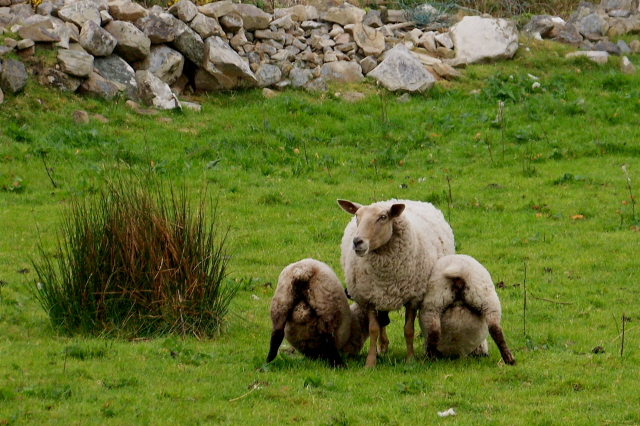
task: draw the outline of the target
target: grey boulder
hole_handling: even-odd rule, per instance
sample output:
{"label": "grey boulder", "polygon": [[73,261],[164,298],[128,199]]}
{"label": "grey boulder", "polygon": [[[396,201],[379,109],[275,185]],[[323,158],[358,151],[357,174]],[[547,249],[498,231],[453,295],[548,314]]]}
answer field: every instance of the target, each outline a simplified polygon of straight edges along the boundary
{"label": "grey boulder", "polygon": [[430,89],[435,83],[435,79],[432,74],[427,71],[422,64],[407,48],[404,44],[399,43],[387,52],[382,62],[366,76],[374,78],[388,90],[393,91],[402,90],[412,92],[418,92]]}

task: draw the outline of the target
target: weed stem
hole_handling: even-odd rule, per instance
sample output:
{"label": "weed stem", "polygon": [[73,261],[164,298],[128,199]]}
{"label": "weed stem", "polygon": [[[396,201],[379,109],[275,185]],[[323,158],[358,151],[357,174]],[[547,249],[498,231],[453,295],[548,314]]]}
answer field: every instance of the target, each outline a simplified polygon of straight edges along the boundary
{"label": "weed stem", "polygon": [[527,335],[526,328],[526,312],[527,306],[526,285],[526,261],[523,262],[524,266],[524,270],[523,287],[523,331],[525,337]]}

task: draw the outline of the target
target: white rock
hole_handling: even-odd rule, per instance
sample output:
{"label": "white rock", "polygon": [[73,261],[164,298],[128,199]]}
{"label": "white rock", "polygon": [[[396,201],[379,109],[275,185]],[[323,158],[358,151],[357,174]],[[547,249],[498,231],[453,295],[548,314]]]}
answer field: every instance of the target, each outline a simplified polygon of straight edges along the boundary
{"label": "white rock", "polygon": [[609,53],[604,51],[577,51],[575,52],[571,52],[566,55],[565,54],[565,58],[569,58],[581,56],[585,56],[591,60],[597,63],[603,64],[608,63]]}
{"label": "white rock", "polygon": [[442,46],[448,49],[452,49],[454,48],[454,44],[449,34],[450,33],[440,33],[436,35],[435,36],[435,40]]}
{"label": "white rock", "polygon": [[451,27],[449,34],[455,46],[456,57],[457,63],[476,63],[489,61],[497,59],[508,59],[514,56],[518,48],[518,32],[514,22],[504,19],[485,18],[476,16],[466,16],[459,22]]}
{"label": "white rock", "polygon": [[626,56],[622,56],[624,57],[621,60],[621,72],[625,74],[633,74],[636,72],[636,68]]}

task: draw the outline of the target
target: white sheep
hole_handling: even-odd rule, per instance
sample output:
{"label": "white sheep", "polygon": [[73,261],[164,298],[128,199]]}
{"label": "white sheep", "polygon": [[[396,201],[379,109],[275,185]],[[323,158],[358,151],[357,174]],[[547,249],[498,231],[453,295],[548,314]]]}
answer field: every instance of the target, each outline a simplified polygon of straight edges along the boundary
{"label": "white sheep", "polygon": [[271,334],[270,347],[266,362],[271,362],[276,356],[284,337],[296,349],[304,355],[311,358],[322,358],[328,360],[332,367],[345,365],[338,351],[351,355],[359,353],[368,337],[368,323],[366,313],[355,303],[350,307],[343,287],[334,271],[325,263],[312,259],[305,259],[287,266],[280,274],[277,287],[272,300],[270,311],[273,329]]}
{"label": "white sheep", "polygon": [[348,213],[355,215],[345,229],[341,245],[341,261],[349,293],[355,301],[366,310],[369,318],[369,329],[370,345],[366,363],[367,368],[375,366],[377,352],[376,343],[380,337],[383,352],[388,341],[376,318],[375,311],[393,311],[405,307],[405,321],[404,332],[407,348],[407,362],[413,355],[414,324],[417,310],[423,301],[431,271],[438,258],[455,252],[453,232],[440,211],[429,203],[406,200],[394,200],[379,202],[366,206],[344,200],[338,200],[338,204]]}
{"label": "white sheep", "polygon": [[450,255],[439,259],[433,269],[426,294],[420,312],[420,324],[425,340],[425,353],[431,357],[449,357],[466,356],[470,354],[488,355],[487,335],[491,335],[497,346],[505,363],[511,365],[515,365],[515,360],[508,347],[500,324],[501,318],[501,306],[489,272],[474,258],[466,255]]}

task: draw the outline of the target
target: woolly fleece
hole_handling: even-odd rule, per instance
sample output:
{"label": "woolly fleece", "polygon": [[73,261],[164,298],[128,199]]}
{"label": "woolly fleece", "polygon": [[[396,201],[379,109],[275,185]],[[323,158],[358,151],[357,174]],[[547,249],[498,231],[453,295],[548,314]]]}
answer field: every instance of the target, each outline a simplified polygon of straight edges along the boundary
{"label": "woolly fleece", "polygon": [[354,355],[361,350],[367,337],[368,325],[365,314],[355,303],[350,308],[343,288],[335,272],[325,263],[312,259],[305,259],[287,266],[280,274],[277,287],[272,300],[270,311],[274,331],[284,326],[284,337],[296,349],[306,356],[313,358],[322,357],[331,360],[338,355],[333,348]]}
{"label": "woolly fleece", "polygon": [[511,364],[516,363],[507,347],[500,327],[501,315],[501,305],[489,272],[475,259],[466,255],[450,255],[439,259],[433,269],[420,314],[420,326],[425,336],[425,352],[429,353],[430,334],[439,323],[440,334],[437,349],[443,356],[466,356],[470,354],[488,354],[488,347],[486,339],[492,329],[491,333],[506,363]]}
{"label": "woolly fleece", "polygon": [[437,259],[455,252],[453,232],[441,212],[430,203],[407,200],[390,200],[373,204],[361,208],[375,207],[387,212],[395,204],[405,204],[405,209],[401,214],[393,219],[393,232],[388,242],[380,247],[367,253],[364,257],[357,256],[353,248],[353,240],[358,228],[356,217],[352,218],[345,230],[341,245],[341,261],[349,293],[358,304],[384,311],[397,310],[408,304],[417,309],[423,301],[431,271]]}

